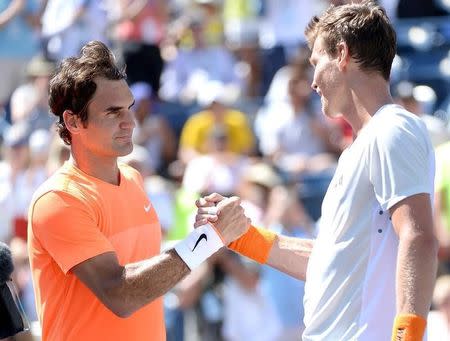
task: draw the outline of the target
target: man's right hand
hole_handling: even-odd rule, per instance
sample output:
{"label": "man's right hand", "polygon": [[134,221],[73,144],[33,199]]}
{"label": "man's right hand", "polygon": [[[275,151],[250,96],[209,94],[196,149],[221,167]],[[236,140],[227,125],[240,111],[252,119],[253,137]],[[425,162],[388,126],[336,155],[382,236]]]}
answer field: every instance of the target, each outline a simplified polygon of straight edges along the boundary
{"label": "man's right hand", "polygon": [[241,201],[239,197],[234,197],[226,198],[217,193],[213,193],[196,201],[198,209],[196,217],[195,227],[203,225],[209,222],[213,224],[222,237],[226,245],[227,245],[244,234],[250,226],[251,220],[244,215],[244,210],[240,205]]}

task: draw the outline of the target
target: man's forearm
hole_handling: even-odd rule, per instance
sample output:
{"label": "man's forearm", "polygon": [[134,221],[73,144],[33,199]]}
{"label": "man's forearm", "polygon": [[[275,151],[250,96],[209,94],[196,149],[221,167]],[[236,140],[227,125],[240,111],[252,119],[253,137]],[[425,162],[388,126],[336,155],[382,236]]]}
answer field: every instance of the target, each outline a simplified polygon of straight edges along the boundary
{"label": "man's forearm", "polygon": [[314,244],[314,240],[308,239],[303,239],[278,235],[270,252],[267,264],[275,268],[300,280],[306,281],[306,272],[310,255]]}
{"label": "man's forearm", "polygon": [[426,318],[430,308],[432,295],[436,276],[437,266],[437,242],[432,236],[428,235],[424,236],[419,234],[401,238],[400,239],[397,264],[397,282],[396,286],[397,296],[397,314],[412,313]]}
{"label": "man's forearm", "polygon": [[175,250],[171,249],[155,257],[135,263],[125,265],[123,269],[123,274],[119,284],[111,288],[109,295],[117,304],[117,309],[120,316],[128,316],[137,310],[166,293],[190,272],[189,268],[179,256]]}

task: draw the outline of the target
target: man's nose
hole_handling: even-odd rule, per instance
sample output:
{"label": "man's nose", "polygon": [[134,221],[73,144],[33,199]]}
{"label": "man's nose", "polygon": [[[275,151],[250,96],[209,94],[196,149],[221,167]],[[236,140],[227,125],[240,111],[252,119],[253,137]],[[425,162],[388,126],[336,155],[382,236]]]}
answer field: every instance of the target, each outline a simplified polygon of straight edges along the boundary
{"label": "man's nose", "polygon": [[124,115],[124,120],[122,121],[121,126],[123,128],[128,128],[133,129],[136,125],[136,120],[134,112],[131,110],[127,110],[127,112],[125,116]]}

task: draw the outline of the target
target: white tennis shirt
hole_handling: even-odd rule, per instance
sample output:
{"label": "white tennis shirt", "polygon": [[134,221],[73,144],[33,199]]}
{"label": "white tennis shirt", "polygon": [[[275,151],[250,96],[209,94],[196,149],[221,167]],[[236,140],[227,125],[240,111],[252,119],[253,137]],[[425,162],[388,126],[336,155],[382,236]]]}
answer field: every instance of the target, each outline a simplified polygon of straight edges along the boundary
{"label": "white tennis shirt", "polygon": [[351,146],[342,153],[335,173],[323,202],[320,229],[308,265],[304,299],[305,311],[305,331],[302,340],[360,340],[369,341],[390,340],[393,322],[396,312],[395,278],[398,240],[390,219],[389,208],[407,197],[420,193],[428,193],[433,197],[434,167],[434,153],[427,130],[421,119],[397,105],[392,104],[381,107],[361,131]]}

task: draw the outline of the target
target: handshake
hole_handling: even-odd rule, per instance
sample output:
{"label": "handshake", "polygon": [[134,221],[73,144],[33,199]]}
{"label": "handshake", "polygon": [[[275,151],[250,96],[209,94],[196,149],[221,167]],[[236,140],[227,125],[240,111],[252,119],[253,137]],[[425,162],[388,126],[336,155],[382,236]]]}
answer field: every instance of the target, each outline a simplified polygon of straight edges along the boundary
{"label": "handshake", "polygon": [[217,193],[214,193],[196,200],[197,212],[194,227],[197,228],[201,226],[209,224],[213,225],[216,231],[220,236],[225,246],[227,246],[232,242],[240,237],[247,232],[251,224],[251,220],[245,216],[244,209],[242,208],[240,198],[236,197],[227,198]]}
{"label": "handshake", "polygon": [[226,246],[232,248],[239,253],[239,249],[233,248],[233,242],[240,244],[241,239],[244,238],[251,227],[250,223],[250,219],[246,217],[239,198],[235,197],[226,198],[216,193],[214,193],[195,201],[198,208],[194,229],[186,238],[175,245],[175,250],[191,271],[196,268],[207,259],[223,247]]}

